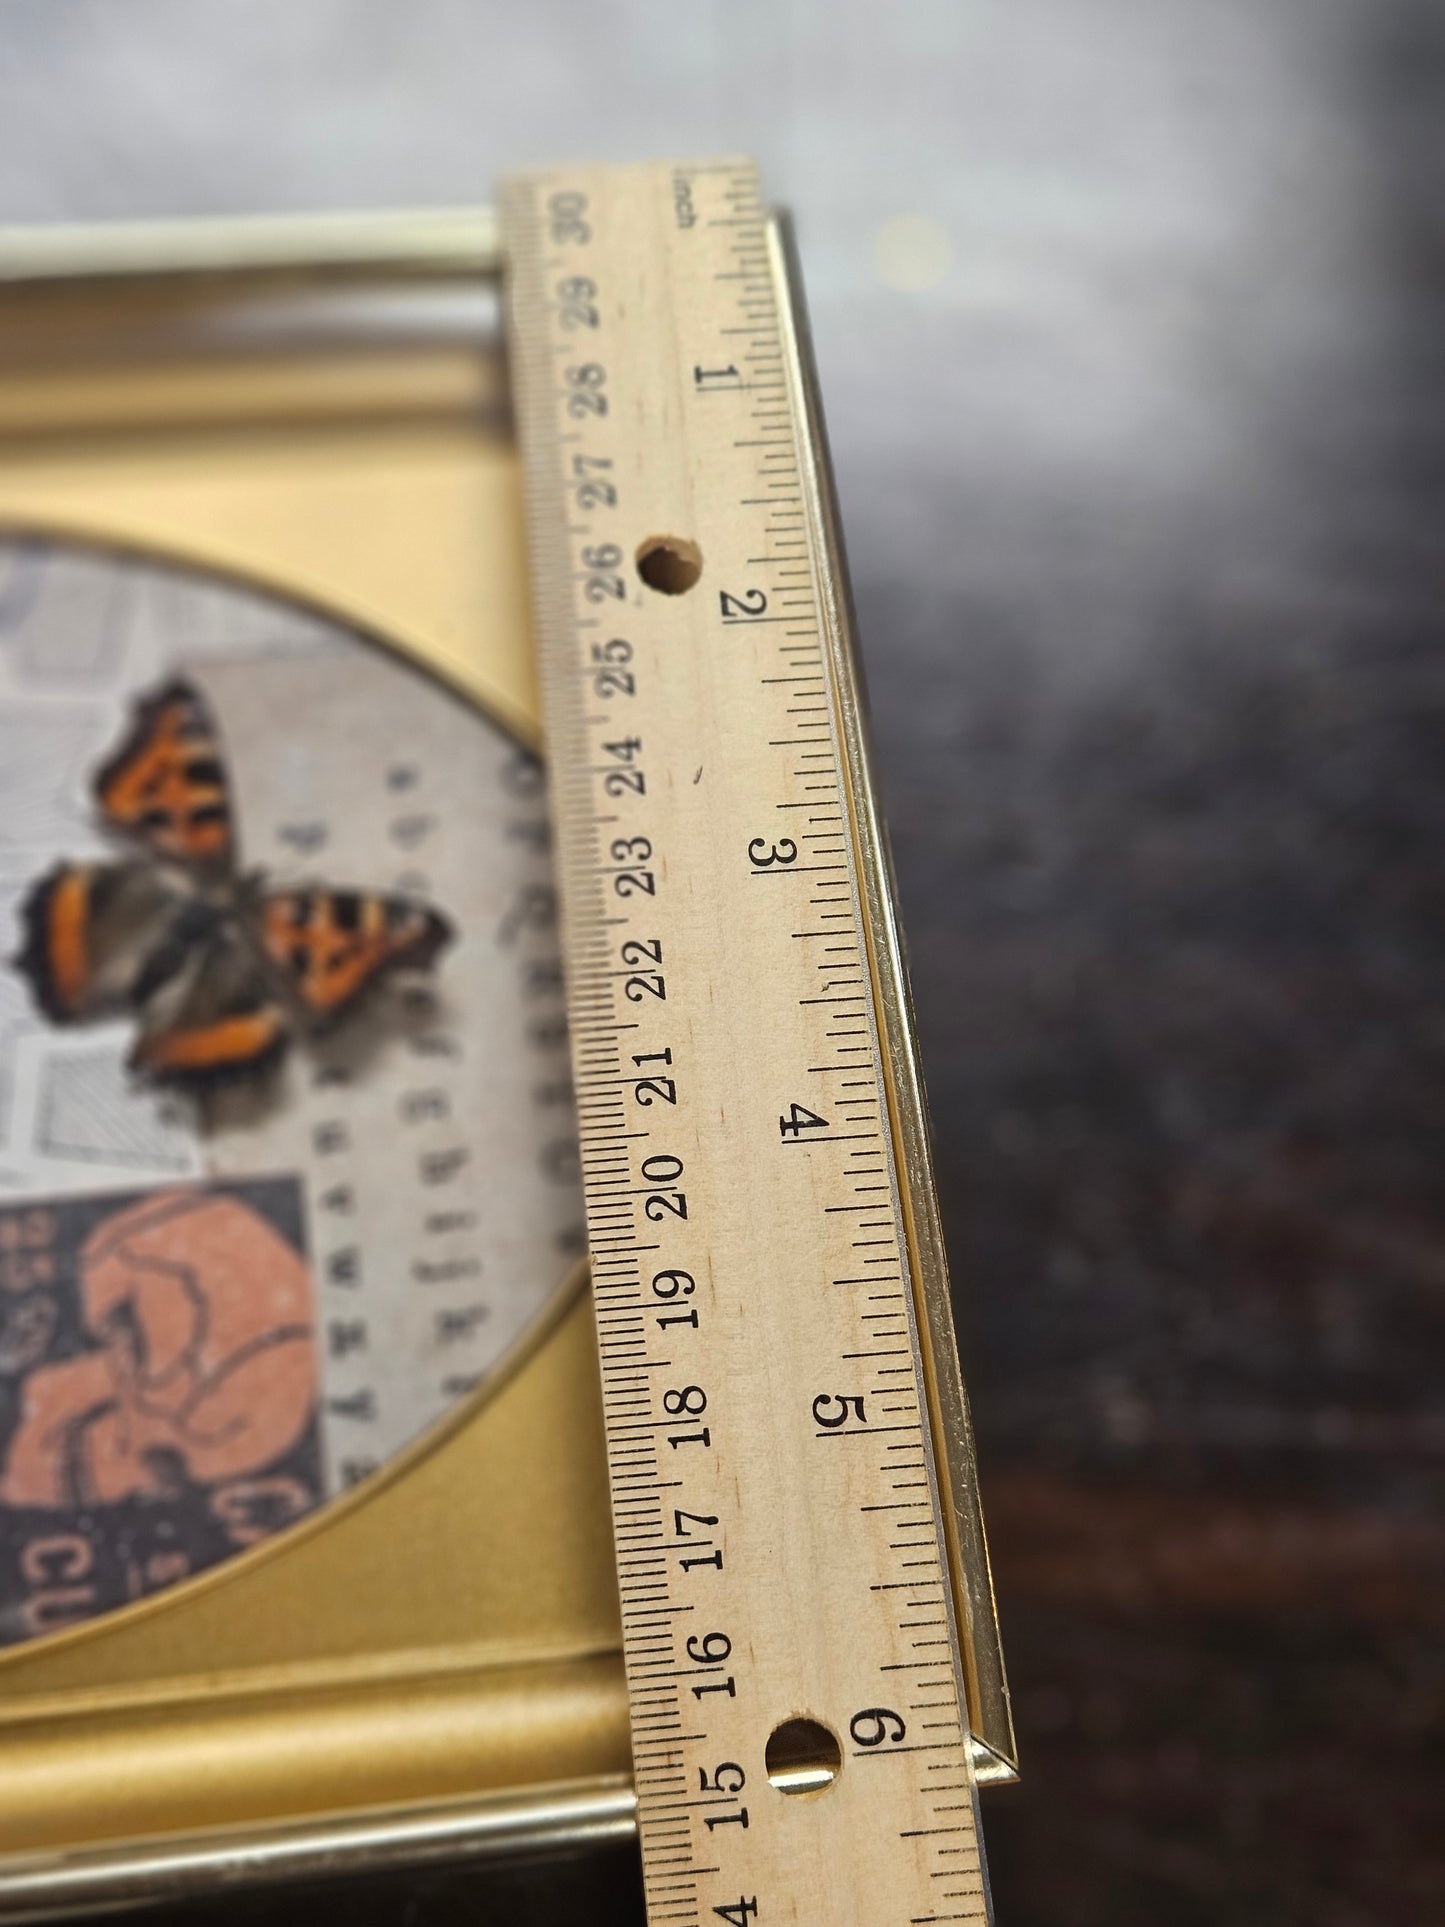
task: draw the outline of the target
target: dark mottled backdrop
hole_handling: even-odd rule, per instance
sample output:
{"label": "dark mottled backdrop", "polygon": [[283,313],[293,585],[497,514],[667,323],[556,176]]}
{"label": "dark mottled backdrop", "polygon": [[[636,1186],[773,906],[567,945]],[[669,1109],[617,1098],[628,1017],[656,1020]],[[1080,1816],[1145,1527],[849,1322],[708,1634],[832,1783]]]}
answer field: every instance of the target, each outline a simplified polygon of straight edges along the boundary
{"label": "dark mottled backdrop", "polygon": [[[851,541],[913,962],[1027,1782],[987,1802],[1002,1927],[1425,1927],[1443,1919],[1445,1145],[1441,842],[1445,832],[1445,14],[1436,0],[545,0],[471,7],[460,0],[284,0],[227,8],[153,0],[12,0],[0,10],[0,220],[466,199],[515,161],[752,147],[798,214]],[[372,1900],[378,1920],[636,1918],[628,1856],[469,1886],[432,1879]]]}

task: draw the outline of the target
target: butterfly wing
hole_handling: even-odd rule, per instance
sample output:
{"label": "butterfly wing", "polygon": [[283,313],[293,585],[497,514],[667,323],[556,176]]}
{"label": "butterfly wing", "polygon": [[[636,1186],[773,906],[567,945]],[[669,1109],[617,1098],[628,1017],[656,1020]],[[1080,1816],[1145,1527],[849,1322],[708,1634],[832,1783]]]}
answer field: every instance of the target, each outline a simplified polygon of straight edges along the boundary
{"label": "butterfly wing", "polygon": [[266,958],[283,977],[293,995],[319,1028],[340,1016],[376,981],[393,970],[428,968],[453,935],[449,921],[428,906],[397,897],[357,891],[334,891],[316,887],[267,893],[259,905],[259,936]]}
{"label": "butterfly wing", "polygon": [[[426,905],[374,893],[297,888],[256,897],[249,885],[229,885],[219,898],[213,884],[181,887],[157,865],[62,865],[34,886],[22,910],[26,937],[17,963],[29,978],[41,1007],[57,1022],[72,1022],[118,1005],[140,1008],[143,1024],[131,1064],[156,1081],[200,1086],[257,1069],[281,1056],[289,1035],[288,1003],[322,1029],[393,969],[429,967],[453,934],[447,920]],[[127,736],[95,777],[95,798],[108,824],[142,840],[155,856],[213,871],[234,861],[232,810],[219,738],[204,699],[192,685],[179,679],[137,703]]]}
{"label": "butterfly wing", "polygon": [[265,894],[255,910],[260,956],[228,925],[219,928],[206,946],[196,946],[193,970],[152,1003],[132,1063],[154,1080],[197,1087],[218,1083],[276,1062],[287,1046],[290,1026],[284,1002],[271,986],[268,970],[284,981],[290,995],[320,1029],[341,1015],[376,981],[395,969],[428,967],[452,935],[449,923],[432,909],[406,900],[367,893],[305,888]]}
{"label": "butterfly wing", "polygon": [[21,907],[22,946],[13,963],[29,982],[38,1005],[55,1024],[69,1024],[120,1011],[140,1010],[142,1028],[130,1063],[157,1082],[201,1086],[275,1062],[285,1047],[289,1024],[252,952],[213,909],[170,888],[154,865],[138,862],[121,865],[61,864],[34,884]]}
{"label": "butterfly wing", "polygon": [[204,943],[187,941],[185,963],[150,997],[143,1014],[141,1032],[131,1056],[131,1067],[155,1082],[196,1089],[214,1086],[261,1070],[278,1061],[287,1046],[290,1025],[284,1008],[272,991],[252,951],[228,924],[216,925]]}
{"label": "butterfly wing", "polygon": [[220,741],[207,705],[192,684],[177,679],[158,692],[137,701],[127,736],[95,776],[94,791],[102,815],[111,826],[141,839],[160,856],[190,863],[206,864],[228,861],[232,855],[232,812]]}
{"label": "butterfly wing", "polygon": [[62,863],[33,883],[20,908],[22,943],[13,964],[28,979],[37,1005],[52,1022],[65,1025],[130,1007],[146,998],[170,973],[177,953],[172,937],[183,902],[151,865],[138,862],[117,865]]}

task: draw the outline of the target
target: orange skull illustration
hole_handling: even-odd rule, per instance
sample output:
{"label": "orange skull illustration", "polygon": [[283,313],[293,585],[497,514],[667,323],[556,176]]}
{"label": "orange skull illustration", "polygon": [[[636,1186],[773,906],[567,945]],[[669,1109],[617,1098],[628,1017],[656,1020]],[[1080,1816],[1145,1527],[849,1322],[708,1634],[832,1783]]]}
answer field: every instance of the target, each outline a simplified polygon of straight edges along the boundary
{"label": "orange skull illustration", "polygon": [[299,1442],[310,1421],[317,1393],[309,1277],[304,1259],[262,1216],[239,1199],[222,1194],[172,1192],[130,1206],[96,1226],[79,1255],[79,1284],[84,1324],[99,1349],[33,1371],[26,1380],[20,1417],[0,1477],[0,1504],[48,1508],[111,1503],[141,1494],[164,1496],[191,1482],[207,1485],[261,1471]]}

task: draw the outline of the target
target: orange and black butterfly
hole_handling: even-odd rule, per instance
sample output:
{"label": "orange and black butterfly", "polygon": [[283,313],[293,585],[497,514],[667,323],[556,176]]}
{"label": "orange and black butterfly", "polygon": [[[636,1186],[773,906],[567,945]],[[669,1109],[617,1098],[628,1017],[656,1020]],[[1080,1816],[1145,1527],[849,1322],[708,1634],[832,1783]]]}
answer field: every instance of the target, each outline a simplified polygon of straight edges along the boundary
{"label": "orange and black butterfly", "polygon": [[238,874],[231,804],[221,746],[207,706],[194,686],[178,680],[138,703],[129,733],[94,778],[94,797],[104,823],[136,844],[136,855],[120,863],[62,863],[33,885],[22,908],[23,945],[14,963],[26,974],[44,1014],[60,1025],[133,1010],[141,1023],[131,1066],[157,1082],[202,1086],[276,1062],[294,1032],[316,1034],[347,1012],[377,980],[395,970],[428,968],[451,937],[451,926],[437,910],[399,897],[311,885],[270,890],[261,876]]}

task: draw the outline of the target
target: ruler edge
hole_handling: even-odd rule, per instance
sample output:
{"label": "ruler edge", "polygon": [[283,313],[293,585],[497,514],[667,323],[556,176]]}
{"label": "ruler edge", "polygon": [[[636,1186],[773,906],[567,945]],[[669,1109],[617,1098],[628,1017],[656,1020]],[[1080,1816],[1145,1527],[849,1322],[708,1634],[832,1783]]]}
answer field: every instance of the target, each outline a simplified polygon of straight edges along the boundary
{"label": "ruler edge", "polygon": [[838,727],[849,778],[850,822],[879,1034],[882,1042],[888,1110],[907,1239],[910,1273],[963,1669],[975,1781],[981,1786],[1018,1781],[1017,1749],[981,1501],[970,1410],[957,1345],[947,1259],[934,1175],[931,1134],[891,849],[878,797],[864,676],[842,526],[793,223],[786,209],[772,208],[765,221],[784,354],[798,407],[800,474],[812,541],[819,610],[832,675]]}

